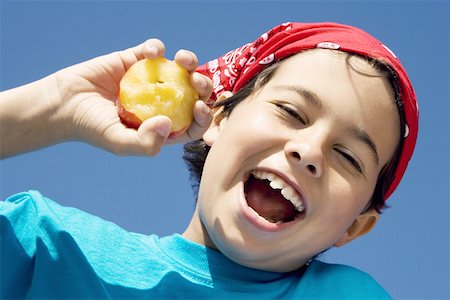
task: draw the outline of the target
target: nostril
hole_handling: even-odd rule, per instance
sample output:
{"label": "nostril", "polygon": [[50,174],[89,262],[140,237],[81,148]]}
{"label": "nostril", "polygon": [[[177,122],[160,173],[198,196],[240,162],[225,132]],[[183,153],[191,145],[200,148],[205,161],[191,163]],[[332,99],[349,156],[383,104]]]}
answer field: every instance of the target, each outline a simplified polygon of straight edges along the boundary
{"label": "nostril", "polygon": [[309,171],[313,174],[316,174],[316,167],[312,165],[308,165],[307,167]]}
{"label": "nostril", "polygon": [[296,158],[298,160],[302,159],[301,158],[300,154],[296,152],[293,152],[292,154],[294,158]]}

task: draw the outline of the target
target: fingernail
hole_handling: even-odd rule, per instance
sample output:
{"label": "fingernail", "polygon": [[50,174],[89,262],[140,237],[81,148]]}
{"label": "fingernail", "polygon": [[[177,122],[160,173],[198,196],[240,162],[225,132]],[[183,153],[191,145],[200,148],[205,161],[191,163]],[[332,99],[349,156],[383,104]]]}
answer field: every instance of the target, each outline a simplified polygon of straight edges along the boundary
{"label": "fingernail", "polygon": [[194,59],[193,58],[190,54],[186,54],[186,58],[188,65],[192,65],[194,63]]}
{"label": "fingernail", "polygon": [[203,110],[203,112],[205,115],[209,115],[211,111],[211,109],[205,104]]}
{"label": "fingernail", "polygon": [[157,56],[159,51],[159,49],[155,46],[151,45],[153,46],[149,46],[148,48],[148,52],[155,56]]}
{"label": "fingernail", "polygon": [[203,90],[207,88],[207,81],[206,79],[202,77],[201,80],[200,86]]}
{"label": "fingernail", "polygon": [[155,127],[155,131],[162,137],[165,139],[168,137],[171,131],[171,129],[170,125],[165,122],[161,123],[162,122],[158,122]]}

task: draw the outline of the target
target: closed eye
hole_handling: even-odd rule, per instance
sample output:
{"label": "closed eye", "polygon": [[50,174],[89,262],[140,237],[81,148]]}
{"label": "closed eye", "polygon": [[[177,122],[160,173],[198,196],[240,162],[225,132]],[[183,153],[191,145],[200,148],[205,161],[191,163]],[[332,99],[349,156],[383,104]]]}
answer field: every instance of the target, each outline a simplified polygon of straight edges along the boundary
{"label": "closed eye", "polygon": [[276,106],[285,113],[286,113],[291,117],[299,121],[303,124],[305,124],[307,123],[305,119],[298,113],[293,109],[290,107],[283,104],[281,104],[277,103]]}
{"label": "closed eye", "polygon": [[360,173],[363,173],[362,167],[361,166],[355,158],[346,152],[339,149],[335,149],[342,157],[350,163],[352,167]]}

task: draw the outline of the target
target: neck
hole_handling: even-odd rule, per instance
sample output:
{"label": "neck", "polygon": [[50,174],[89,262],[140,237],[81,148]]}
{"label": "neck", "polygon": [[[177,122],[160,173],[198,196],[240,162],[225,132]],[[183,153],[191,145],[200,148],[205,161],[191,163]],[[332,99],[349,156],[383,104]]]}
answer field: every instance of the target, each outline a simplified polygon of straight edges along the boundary
{"label": "neck", "polygon": [[205,246],[213,249],[217,249],[217,248],[212,241],[207,231],[202,222],[198,213],[198,209],[196,209],[190,222],[188,226],[182,235],[185,238],[191,241]]}

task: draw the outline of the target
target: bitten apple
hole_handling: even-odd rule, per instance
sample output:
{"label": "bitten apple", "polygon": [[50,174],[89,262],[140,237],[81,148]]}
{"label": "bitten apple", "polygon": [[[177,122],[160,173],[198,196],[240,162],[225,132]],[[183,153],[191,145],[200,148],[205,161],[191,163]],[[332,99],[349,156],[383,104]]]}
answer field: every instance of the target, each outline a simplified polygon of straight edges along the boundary
{"label": "bitten apple", "polygon": [[155,59],[144,59],[137,62],[131,66],[120,81],[120,90],[117,102],[118,112],[122,122],[129,127],[137,129],[143,121],[154,116],[160,115],[164,115],[170,118],[173,124],[169,138],[174,138],[183,133],[189,126],[193,119],[193,107],[195,102],[198,98],[198,94],[195,89],[191,86],[189,73],[183,68],[173,61],[160,57]]}

